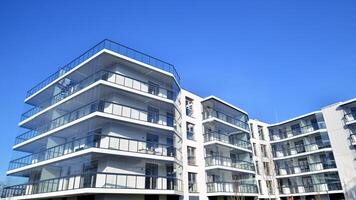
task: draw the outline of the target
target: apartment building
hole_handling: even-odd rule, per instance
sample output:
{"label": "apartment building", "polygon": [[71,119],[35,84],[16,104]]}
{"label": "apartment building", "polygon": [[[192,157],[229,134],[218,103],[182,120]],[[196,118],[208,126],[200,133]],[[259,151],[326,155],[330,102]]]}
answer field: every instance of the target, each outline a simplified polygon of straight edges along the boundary
{"label": "apartment building", "polygon": [[262,122],[258,120],[250,120],[249,123],[251,135],[250,141],[252,145],[253,153],[253,158],[256,168],[256,180],[259,191],[258,199],[278,199],[279,193],[274,166],[272,153],[270,143],[268,126],[269,124]]}
{"label": "apartment building", "polygon": [[107,200],[111,199],[162,200],[238,200],[261,199],[356,199],[356,99],[327,106],[318,111],[274,124],[270,124],[256,120],[250,120],[247,112],[215,96],[201,97],[180,87],[180,78],[174,66],[166,62],[109,40],[104,40],[50,76],[28,91],[25,101],[29,108],[21,117],[19,125],[24,131],[16,137],[13,151],[23,154],[10,162],[7,175],[21,180],[4,188],[2,197],[6,199],[64,199],[73,200],[90,199]]}

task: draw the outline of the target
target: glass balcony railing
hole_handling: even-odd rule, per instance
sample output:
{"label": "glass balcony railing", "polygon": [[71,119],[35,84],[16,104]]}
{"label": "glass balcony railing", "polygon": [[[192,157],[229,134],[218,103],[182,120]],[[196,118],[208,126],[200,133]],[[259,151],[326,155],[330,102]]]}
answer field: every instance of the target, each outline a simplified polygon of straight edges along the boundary
{"label": "glass balcony railing", "polygon": [[216,193],[220,192],[227,193],[255,193],[257,196],[258,191],[257,186],[254,184],[248,184],[232,182],[209,182],[211,183],[207,183],[207,192],[210,193]]}
{"label": "glass balcony railing", "polygon": [[356,112],[351,112],[349,113],[348,113],[344,115],[344,120],[347,124],[347,122],[355,121],[356,119]]}
{"label": "glass balcony railing", "polygon": [[73,121],[88,115],[94,112],[101,112],[113,115],[132,119],[140,121],[152,123],[170,127],[174,127],[179,134],[180,132],[180,126],[176,124],[176,120],[173,115],[162,115],[157,113],[153,113],[145,110],[112,102],[100,100],[86,105],[76,110],[61,116],[35,129],[26,132],[16,137],[15,145],[25,141],[49,131],[69,123]]}
{"label": "glass balcony railing", "polygon": [[166,62],[148,55],[133,49],[117,43],[106,39],[96,45],[75,59],[65,66],[61,68],[53,74],[46,78],[46,79],[35,86],[27,92],[27,97],[28,97],[45,87],[60,77],[91,57],[103,49],[107,49],[133,59],[155,67],[173,74],[177,81],[180,82],[180,78],[175,68],[172,64]]}
{"label": "glass balcony railing", "polygon": [[216,156],[210,156],[205,158],[205,162],[207,167],[212,166],[221,166],[230,167],[238,169],[253,171],[255,171],[255,168],[253,163],[248,161],[238,160],[231,159],[230,157]]}
{"label": "glass balcony railing", "polygon": [[204,121],[206,119],[212,118],[214,117],[224,121],[231,124],[239,127],[245,130],[249,131],[249,127],[247,122],[240,119],[238,119],[234,117],[227,115],[224,113],[211,109],[207,110],[206,108],[203,113],[203,117]]}
{"label": "glass balcony railing", "polygon": [[[270,137],[272,141],[274,141],[288,138],[299,135],[308,133],[319,130],[320,129],[326,129],[325,122],[320,122],[318,123],[314,123],[309,125],[303,126],[297,129],[293,129],[285,130],[279,129],[279,132],[276,128],[274,131],[270,130]],[[275,131],[276,133],[273,132]]]}
{"label": "glass balcony railing", "polygon": [[316,193],[322,192],[326,192],[333,191],[342,190],[342,186],[340,182],[338,181],[334,182],[324,183],[318,183],[311,185],[299,185],[283,186],[279,188],[280,192],[280,194],[286,194],[284,195],[292,194],[305,193],[318,192]]}
{"label": "glass balcony railing", "polygon": [[48,99],[44,101],[38,106],[32,108],[27,111],[21,115],[21,121],[22,121],[34,115],[48,107],[64,99],[69,96],[78,92],[92,84],[100,80],[102,80],[132,89],[149,94],[151,94],[166,99],[175,100],[179,92],[161,87],[156,85],[154,86],[146,82],[138,80],[137,79],[120,74],[114,72],[102,70],[91,75],[77,83],[73,85],[69,86],[63,91]]}
{"label": "glass balcony railing", "polygon": [[246,149],[251,150],[251,143],[248,141],[237,139],[229,137],[229,135],[225,134],[223,134],[215,132],[212,132],[204,134],[204,140],[205,142],[218,141],[228,144],[232,145]]}
{"label": "glass balcony railing", "polygon": [[287,167],[280,167],[276,169],[277,176],[278,175],[287,175],[304,173],[306,172],[321,171],[323,170],[336,168],[336,164],[335,161],[331,160],[330,161],[324,162],[319,162],[311,163],[303,165],[298,165]]}
{"label": "glass balcony railing", "polygon": [[2,193],[2,198],[6,198],[18,196],[22,196],[55,192],[73,190],[77,190],[85,188],[112,189],[119,191],[122,189],[128,189],[133,190],[137,189],[144,190],[165,190],[182,192],[182,181],[174,177],[154,176],[145,175],[125,174],[107,173],[97,172],[95,173],[85,173],[38,181],[24,184],[5,187]]}
{"label": "glass balcony railing", "polygon": [[9,170],[11,170],[19,168],[51,159],[83,150],[91,148],[96,148],[130,152],[161,156],[168,157],[174,157],[181,162],[182,156],[181,151],[176,149],[174,146],[170,145],[151,142],[132,139],[120,137],[105,135],[97,134],[90,134],[90,135],[46,149],[42,151],[19,158],[11,161],[9,166]]}
{"label": "glass balcony railing", "polygon": [[273,156],[276,158],[288,156],[295,155],[303,153],[316,151],[322,149],[329,148],[331,147],[330,143],[311,143],[313,144],[304,145],[300,145],[290,148],[281,148],[273,149],[272,152]]}

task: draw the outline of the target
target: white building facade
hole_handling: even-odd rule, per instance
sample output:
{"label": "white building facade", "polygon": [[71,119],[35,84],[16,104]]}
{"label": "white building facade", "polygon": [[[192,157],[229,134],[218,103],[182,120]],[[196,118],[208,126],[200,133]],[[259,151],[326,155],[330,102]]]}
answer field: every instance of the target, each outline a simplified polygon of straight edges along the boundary
{"label": "white building facade", "polygon": [[183,200],[315,199],[356,199],[356,99],[328,106],[318,111],[276,124],[269,124],[256,120],[250,120],[247,112],[214,96],[204,98],[181,88],[180,78],[173,65],[161,60],[109,40],[104,40],[28,91],[25,101],[31,107],[21,117],[19,125],[25,131],[16,137],[13,150],[23,155],[11,161],[6,175],[21,179],[21,183],[10,185],[3,189],[2,198],[9,199],[90,199]]}

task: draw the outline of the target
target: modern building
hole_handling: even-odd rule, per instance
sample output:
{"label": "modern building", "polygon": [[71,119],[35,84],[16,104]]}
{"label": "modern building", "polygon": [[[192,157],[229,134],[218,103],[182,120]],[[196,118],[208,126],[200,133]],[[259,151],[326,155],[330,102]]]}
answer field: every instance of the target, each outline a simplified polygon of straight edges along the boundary
{"label": "modern building", "polygon": [[68,64],[28,91],[25,102],[31,108],[22,114],[19,126],[25,130],[16,137],[13,150],[23,155],[11,161],[7,172],[7,176],[20,178],[22,182],[4,188],[2,197],[6,199],[62,199],[75,200],[87,199],[108,200],[112,199],[143,200],[236,200],[263,199],[356,199],[356,99],[327,106],[318,111],[275,124],[270,124],[255,120],[250,120],[247,112],[215,96],[201,97],[182,88],[180,84],[180,78],[173,65],[161,60],[109,40],[104,40]]}

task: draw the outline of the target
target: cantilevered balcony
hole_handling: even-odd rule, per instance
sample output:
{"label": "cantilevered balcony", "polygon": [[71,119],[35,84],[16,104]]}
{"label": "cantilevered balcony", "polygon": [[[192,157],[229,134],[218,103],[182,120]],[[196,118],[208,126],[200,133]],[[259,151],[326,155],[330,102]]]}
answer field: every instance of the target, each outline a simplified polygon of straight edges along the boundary
{"label": "cantilevered balcony", "polygon": [[239,170],[243,170],[250,173],[254,173],[255,168],[253,163],[248,161],[240,160],[236,160],[229,158],[231,157],[215,156],[210,156],[205,158],[206,167],[221,167],[230,169],[235,170],[233,169]]}
{"label": "cantilevered balcony", "polygon": [[356,123],[356,112],[350,112],[344,115],[344,120],[347,125]]}
{"label": "cantilevered balcony", "polygon": [[250,184],[234,182],[211,182],[207,183],[207,191],[209,196],[209,193],[229,193],[232,195],[240,194],[244,194],[244,193],[256,195],[258,194],[258,190],[256,184]]}
{"label": "cantilevered balcony", "polygon": [[164,127],[170,127],[174,128],[180,134],[180,130],[173,115],[164,115],[156,113],[152,113],[148,111],[133,107],[112,102],[102,100],[100,101],[96,101],[86,105],[78,109],[59,117],[35,129],[26,132],[16,137],[15,144],[19,144],[37,136],[45,133],[60,127],[95,112],[99,112],[116,116],[122,117],[126,119],[132,119],[138,123],[143,122],[147,122],[150,124],[155,124],[160,125]]}
{"label": "cantilevered balcony", "polygon": [[251,143],[248,141],[243,140],[241,139],[233,138],[226,134],[214,132],[212,132],[204,134],[204,139],[205,143],[210,142],[220,142],[229,146],[233,146],[241,148],[248,150],[251,150]]}
{"label": "cantilevered balcony", "polygon": [[285,166],[277,168],[276,170],[277,176],[283,177],[286,175],[293,175],[306,173],[313,172],[320,172],[324,170],[336,169],[336,165],[335,161],[331,160],[332,161],[324,162],[320,162],[310,163],[303,165],[298,165],[286,167]]}
{"label": "cantilevered balcony", "polygon": [[356,145],[356,134],[351,134],[350,137],[351,143],[352,145]]}
{"label": "cantilevered balcony", "polygon": [[280,195],[301,194],[308,193],[315,193],[319,194],[324,193],[328,193],[343,192],[341,183],[338,181],[334,181],[336,182],[315,183],[317,184],[309,185],[297,185],[283,186],[279,188],[280,192]]}
{"label": "cantilevered balcony", "polygon": [[156,85],[153,85],[147,82],[143,81],[111,71],[101,70],[91,75],[80,81],[74,85],[70,86],[66,89],[55,95],[43,101],[40,105],[33,107],[21,115],[21,122],[49,107],[59,102],[72,95],[77,93],[99,81],[102,80],[131,90],[144,93],[149,95],[153,95],[160,98],[171,100],[175,100],[179,92]]}
{"label": "cantilevered balcony", "polygon": [[304,155],[315,152],[319,152],[319,150],[327,149],[331,148],[331,147],[330,143],[324,143],[326,144],[320,143],[313,143],[311,144],[305,145],[301,145],[290,148],[281,148],[273,149],[272,153],[274,158],[277,159],[279,159],[287,157],[292,157]]}
{"label": "cantilevered balcony", "polygon": [[72,70],[79,65],[86,61],[93,56],[101,51],[106,49],[119,54],[127,57],[134,60],[162,70],[172,74],[178,82],[180,82],[180,78],[175,68],[172,64],[166,62],[143,53],[133,49],[106,39],[96,45],[75,59],[65,66],[61,68],[53,74],[35,86],[27,92],[27,98],[33,95],[54,82]]}
{"label": "cantilevered balcony", "polygon": [[244,121],[234,117],[228,115],[219,111],[211,109],[207,110],[204,110],[203,115],[203,120],[214,118],[216,118],[223,121],[238,127],[243,129],[244,130],[249,131],[249,127],[247,122]]}
{"label": "cantilevered balcony", "polygon": [[322,129],[325,129],[326,127],[324,122],[318,122],[320,123],[315,123],[297,128],[295,129],[287,129],[289,130],[283,129],[279,129],[278,132],[275,128],[274,130],[270,129],[270,134],[271,142],[279,142],[279,140],[284,140],[290,138],[295,137],[306,134],[315,132]]}
{"label": "cantilevered balcony", "polygon": [[[162,157],[163,161],[166,158],[176,158],[177,162],[182,160],[182,155],[180,151],[171,145],[157,143],[126,138],[107,135],[97,134],[90,134],[90,135],[46,149],[39,152],[22,157],[11,161],[9,167],[9,171],[27,166],[32,165],[56,158],[66,155],[92,148],[96,148],[104,150],[116,151],[125,152],[125,155],[128,156],[136,157],[140,154],[146,154],[146,159],[148,156],[157,156]],[[126,154],[129,152],[134,154]]]}
{"label": "cantilevered balcony", "polygon": [[[182,181],[174,177],[154,176],[130,174],[123,174],[111,173],[98,172],[94,173],[86,173],[67,176],[33,182],[24,184],[5,187],[2,194],[3,198],[20,196],[24,196],[26,199],[35,198],[37,194],[45,194],[45,197],[49,197],[53,195],[57,192],[71,191],[75,194],[88,193],[93,193],[91,194],[99,193],[132,194],[144,194],[148,193],[155,194],[175,194],[182,191]],[[101,189],[107,189],[105,190],[99,190]],[[84,190],[89,189],[91,190]]]}

